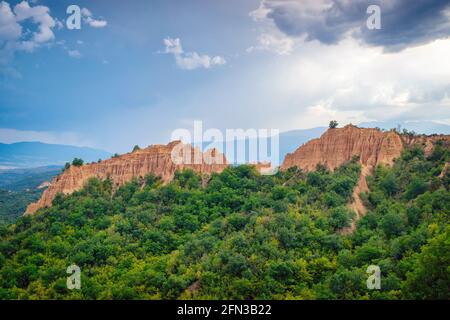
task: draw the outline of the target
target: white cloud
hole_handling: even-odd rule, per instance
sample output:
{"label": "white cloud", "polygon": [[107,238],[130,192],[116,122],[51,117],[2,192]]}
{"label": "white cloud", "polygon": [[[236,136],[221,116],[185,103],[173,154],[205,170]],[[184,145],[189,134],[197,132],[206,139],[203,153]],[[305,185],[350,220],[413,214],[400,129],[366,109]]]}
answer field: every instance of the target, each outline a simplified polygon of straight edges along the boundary
{"label": "white cloud", "polygon": [[58,18],[54,18],[57,29],[60,30],[64,28],[64,25],[63,21],[59,20]]}
{"label": "white cloud", "polygon": [[97,20],[90,17],[89,17],[84,21],[87,23],[92,27],[97,28],[102,28],[106,26],[107,25],[107,21],[105,20]]}
{"label": "white cloud", "polygon": [[184,100],[183,110],[177,111],[177,116],[203,120],[209,127],[224,128],[276,128],[282,131],[320,126],[327,126],[330,120],[335,119],[342,124],[351,122],[355,124],[371,121],[410,121],[415,120],[442,121],[450,119],[450,58],[450,40],[439,40],[420,47],[409,48],[397,53],[383,53],[383,48],[363,46],[355,39],[349,38],[335,45],[326,45],[316,41],[304,43],[289,55],[277,56],[261,55],[257,57],[245,56],[235,63],[239,68],[230,68],[230,76],[207,84],[197,89],[193,89],[192,97]]}
{"label": "white cloud", "polygon": [[0,43],[4,41],[15,40],[19,38],[22,34],[22,29],[21,25],[17,22],[16,17],[12,11],[8,2],[2,1],[0,4]]}
{"label": "white cloud", "polygon": [[293,39],[282,35],[278,35],[270,33],[262,33],[258,38],[258,45],[249,47],[247,50],[248,53],[258,50],[271,51],[276,53],[280,55],[285,55],[289,54],[293,51],[294,43]]}
{"label": "white cloud", "polygon": [[165,38],[164,43],[166,48],[165,53],[173,54],[177,65],[179,68],[187,70],[191,70],[199,68],[205,68],[207,69],[213,66],[217,66],[226,64],[226,60],[220,56],[209,57],[211,56],[204,54],[199,54],[196,52],[184,52],[179,38],[174,39],[170,38]]}
{"label": "white cloud", "polygon": [[41,43],[49,41],[54,39],[54,35],[52,29],[56,24],[54,19],[50,16],[49,12],[49,8],[44,6],[40,6],[30,7],[27,1],[23,1],[14,7],[14,12],[16,15],[16,21],[21,22],[25,20],[30,19],[36,24],[38,25],[38,31],[33,33],[33,41],[37,43]]}
{"label": "white cloud", "polygon": [[226,60],[222,57],[220,56],[216,56],[211,59],[211,64],[214,65],[222,65],[226,64]]}
{"label": "white cloud", "polygon": [[90,26],[94,28],[102,28],[107,26],[107,21],[103,19],[97,19],[93,18],[93,14],[92,13],[89,9],[85,8],[81,8],[81,13],[83,17],[84,22],[88,24]]}
{"label": "white cloud", "polygon": [[291,54],[298,39],[288,36],[279,30],[272,21],[268,17],[272,9],[267,8],[264,1],[261,1],[260,6],[255,10],[249,13],[249,16],[256,22],[260,33],[257,39],[257,44],[253,45],[246,49],[247,53],[251,53],[257,51],[266,51],[275,53],[279,55],[286,55]]}
{"label": "white cloud", "polygon": [[264,20],[271,11],[271,9],[265,7],[264,1],[261,1],[260,5],[258,8],[248,14],[253,18],[254,21],[260,21]]}
{"label": "white cloud", "polygon": [[82,8],[81,10],[81,14],[85,17],[91,17],[92,15],[91,11],[90,10],[86,8]]}
{"label": "white cloud", "polygon": [[178,38],[174,39],[170,38],[167,38],[163,40],[166,47],[166,53],[171,53],[175,55],[179,55],[183,53],[183,48],[182,50],[180,39]]}
{"label": "white cloud", "polygon": [[439,40],[424,46],[411,48],[395,54],[384,54],[382,48],[362,47],[354,40],[348,39],[338,45],[328,46],[316,42],[302,45],[302,52],[291,57],[273,76],[278,94],[291,104],[296,116],[292,115],[293,127],[325,124],[332,118],[337,118],[343,122],[358,122],[372,120],[380,121],[401,119],[406,120],[436,120],[450,117],[450,106],[447,99],[450,94],[450,62],[446,57],[450,51],[450,40]]}
{"label": "white cloud", "polygon": [[73,58],[81,58],[82,56],[82,54],[77,50],[68,50],[68,55]]}
{"label": "white cloud", "polygon": [[[40,5],[31,7],[27,1],[23,1],[19,3],[12,9],[9,3],[5,1],[0,1],[0,63],[6,64],[13,56],[15,51],[24,51],[31,52],[42,45],[55,39],[53,29],[57,24],[56,20],[50,15],[50,11],[48,7]],[[35,29],[30,32],[25,32],[21,24],[31,20]]]}

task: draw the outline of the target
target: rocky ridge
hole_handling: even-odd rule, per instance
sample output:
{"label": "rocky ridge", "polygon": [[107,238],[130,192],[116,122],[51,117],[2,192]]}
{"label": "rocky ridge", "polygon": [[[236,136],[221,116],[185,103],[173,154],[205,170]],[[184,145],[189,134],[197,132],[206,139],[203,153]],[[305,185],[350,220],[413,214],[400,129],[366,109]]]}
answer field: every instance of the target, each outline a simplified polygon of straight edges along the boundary
{"label": "rocky ridge", "polygon": [[314,139],[306,143],[293,152],[287,155],[282,164],[281,169],[284,170],[296,166],[301,169],[308,172],[316,169],[318,164],[326,166],[329,170],[333,170],[357,156],[361,165],[361,173],[358,183],[353,192],[353,200],[348,204],[348,208],[356,212],[356,218],[352,223],[351,227],[345,229],[341,232],[347,233],[352,232],[356,225],[356,221],[366,213],[366,209],[360,197],[360,193],[369,191],[366,179],[367,176],[372,174],[374,169],[378,165],[384,165],[391,166],[394,162],[401,154],[405,147],[416,145],[422,145],[426,156],[432,153],[435,143],[440,140],[444,141],[446,145],[450,145],[450,136],[446,135],[434,135],[430,136],[422,135],[402,135],[393,130],[385,132],[378,129],[366,128],[359,128],[351,124],[341,128],[328,129],[320,138]]}
{"label": "rocky ridge", "polygon": [[72,165],[62,173],[53,179],[50,185],[43,193],[38,202],[30,204],[27,208],[25,214],[34,214],[38,209],[51,206],[53,200],[58,193],[69,194],[81,189],[90,178],[95,178],[102,179],[111,178],[115,187],[122,185],[127,182],[131,181],[134,177],[144,177],[150,173],[160,177],[164,183],[172,179],[175,171],[189,168],[198,173],[207,174],[214,172],[218,173],[228,166],[225,156],[215,149],[211,149],[203,153],[198,149],[194,149],[192,146],[183,144],[179,141],[174,141],[166,145],[153,145],[146,148],[96,163],[79,166]]}
{"label": "rocky ridge", "polygon": [[[450,145],[450,136],[437,135],[429,136],[415,136],[401,135],[394,131],[385,132],[378,129],[360,128],[350,124],[342,128],[329,129],[319,138],[311,140],[286,156],[280,168],[282,171],[294,166],[306,171],[315,170],[318,164],[324,165],[331,171],[357,156],[362,167],[361,175],[353,194],[353,201],[349,204],[349,208],[355,211],[359,218],[367,212],[358,194],[368,191],[366,176],[370,175],[377,165],[392,165],[397,157],[399,157],[406,146],[417,144],[423,145],[426,154],[430,154],[435,143],[439,140],[445,140],[446,144]],[[41,208],[51,206],[53,200],[58,193],[68,194],[81,189],[90,178],[106,179],[111,178],[116,188],[136,177],[143,177],[150,173],[160,177],[164,182],[168,182],[173,178],[175,171],[189,168],[198,173],[209,175],[214,172],[219,173],[228,166],[225,156],[214,149],[209,150],[203,153],[190,145],[185,145],[178,141],[174,141],[166,145],[152,145],[147,148],[96,163],[79,166],[71,166],[61,174],[55,177],[43,194],[38,202],[30,204],[26,210],[26,214],[32,214]],[[263,172],[269,168],[270,164],[256,164],[257,170]]]}

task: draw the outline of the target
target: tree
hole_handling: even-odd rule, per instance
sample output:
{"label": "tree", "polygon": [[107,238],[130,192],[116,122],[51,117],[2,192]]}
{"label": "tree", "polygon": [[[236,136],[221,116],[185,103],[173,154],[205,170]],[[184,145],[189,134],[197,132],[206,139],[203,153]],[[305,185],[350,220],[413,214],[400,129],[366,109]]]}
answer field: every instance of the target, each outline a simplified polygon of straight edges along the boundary
{"label": "tree", "polygon": [[330,130],[331,129],[337,128],[338,124],[339,123],[335,120],[331,120],[333,121],[330,121],[329,126]]}
{"label": "tree", "polygon": [[399,188],[395,175],[391,172],[389,172],[386,176],[381,179],[380,184],[381,187],[387,196],[391,197],[398,192]]}
{"label": "tree", "polygon": [[449,234],[450,228],[447,228],[446,232],[438,235],[431,239],[427,245],[423,246],[421,252],[415,256],[415,262],[411,272],[407,276],[405,286],[407,298],[414,299],[436,299],[449,300],[449,295],[450,271],[448,264],[450,257],[450,239]]}
{"label": "tree", "polygon": [[331,227],[335,230],[344,228],[350,226],[351,220],[354,214],[354,213],[351,212],[346,208],[342,206],[338,207],[331,210],[330,220],[329,220]]}
{"label": "tree", "polygon": [[83,165],[84,163],[84,161],[80,158],[74,158],[72,162],[73,167],[74,166],[78,166],[78,167]]}
{"label": "tree", "polygon": [[134,152],[142,149],[137,145],[136,144],[133,148],[132,152]]}
{"label": "tree", "polygon": [[405,198],[409,200],[413,199],[419,195],[427,191],[428,187],[428,183],[423,179],[422,179],[418,177],[417,178],[413,178],[413,180],[409,183],[407,187],[406,186]]}
{"label": "tree", "polygon": [[150,187],[154,187],[159,181],[160,183],[161,177],[157,176],[152,173],[150,173],[145,176],[145,185]]}
{"label": "tree", "polygon": [[404,231],[405,223],[405,222],[400,214],[401,213],[387,213],[383,218],[381,222],[381,227],[382,229],[388,237],[398,236],[399,235]]}
{"label": "tree", "polygon": [[[177,171],[173,180],[165,184],[153,174],[137,178],[117,188],[112,179],[89,179],[81,190],[66,195],[58,193],[50,207],[40,209],[36,214],[20,217],[13,225],[1,226],[4,192],[16,199],[18,194],[0,190],[0,299],[298,299],[448,299],[450,228],[447,214],[450,210],[449,173],[440,175],[449,157],[446,144],[445,151],[436,152],[434,156],[425,157],[421,148],[407,148],[391,167],[378,167],[368,180],[369,190],[364,199],[369,212],[360,218],[352,235],[337,231],[349,225],[355,213],[346,206],[360,175],[360,163],[355,159],[332,171],[322,166],[308,173],[293,169],[270,176],[261,176],[250,166],[230,167],[220,173],[213,173],[204,186],[201,175],[192,170]],[[66,289],[66,267],[74,263],[82,268],[82,290],[74,292]],[[382,291],[367,291],[367,265],[378,265],[382,273]],[[429,187],[434,180],[441,182],[435,187]]]}

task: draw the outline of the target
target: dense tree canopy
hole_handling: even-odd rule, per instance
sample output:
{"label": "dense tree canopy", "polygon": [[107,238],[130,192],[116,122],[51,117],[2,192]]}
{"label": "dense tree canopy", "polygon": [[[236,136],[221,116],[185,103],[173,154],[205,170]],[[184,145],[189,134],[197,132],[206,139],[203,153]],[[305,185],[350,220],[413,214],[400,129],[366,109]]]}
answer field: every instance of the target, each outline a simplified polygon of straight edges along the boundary
{"label": "dense tree canopy", "polygon": [[[426,158],[421,149],[407,150],[392,168],[378,167],[369,182],[371,192],[362,195],[369,213],[358,221],[354,234],[343,234],[339,230],[349,225],[354,214],[346,208],[361,171],[356,159],[331,173],[322,167],[308,174],[295,168],[269,176],[260,175],[250,166],[231,167],[206,179],[188,170],[176,173],[172,183],[162,184],[158,177],[150,175],[142,179],[136,179],[116,190],[110,181],[90,180],[84,189],[67,196],[58,195],[51,207],[21,218],[13,225],[0,227],[0,299],[34,299],[39,298],[62,299],[174,299],[178,298],[247,299],[414,299],[449,298],[450,272],[448,268],[450,257],[450,196],[448,175],[440,177],[444,164],[449,161],[449,151],[441,148]],[[81,268],[81,290],[68,290],[66,286],[66,268],[73,263]],[[382,271],[381,290],[367,290],[368,265],[378,265]]]}

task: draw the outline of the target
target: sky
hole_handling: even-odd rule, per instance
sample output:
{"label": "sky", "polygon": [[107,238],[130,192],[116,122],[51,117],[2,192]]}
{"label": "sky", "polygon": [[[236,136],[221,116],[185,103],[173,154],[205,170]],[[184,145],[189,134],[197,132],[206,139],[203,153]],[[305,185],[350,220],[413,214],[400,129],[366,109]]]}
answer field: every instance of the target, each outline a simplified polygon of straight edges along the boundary
{"label": "sky", "polygon": [[[202,120],[204,128],[244,128],[290,130],[326,126],[334,118],[342,124],[375,121],[409,121],[428,120],[450,125],[450,0],[371,0],[156,0],[24,1],[0,0],[0,142],[39,141],[101,148],[111,152],[127,152],[136,144],[145,146],[156,143],[167,143],[174,129],[192,127],[195,120]],[[81,9],[81,29],[68,29],[66,8],[74,4]],[[368,5],[379,5],[381,29],[368,29]]]}

